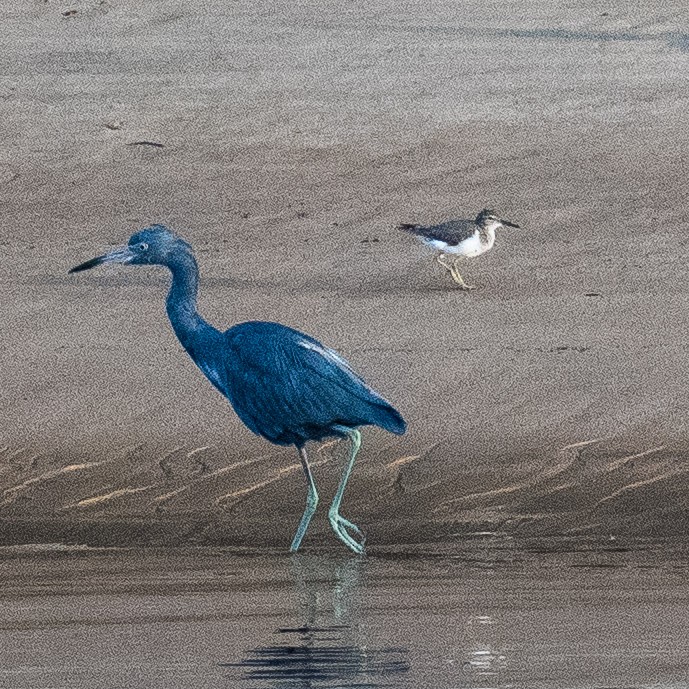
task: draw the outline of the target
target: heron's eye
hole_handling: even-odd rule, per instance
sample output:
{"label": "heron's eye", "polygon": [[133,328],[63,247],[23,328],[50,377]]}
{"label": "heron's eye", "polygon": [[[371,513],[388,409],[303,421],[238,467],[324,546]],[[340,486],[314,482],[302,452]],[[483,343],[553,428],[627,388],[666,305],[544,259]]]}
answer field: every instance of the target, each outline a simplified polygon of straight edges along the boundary
{"label": "heron's eye", "polygon": [[140,243],[138,246],[138,247],[140,251],[144,251],[148,250],[149,246],[147,243]]}

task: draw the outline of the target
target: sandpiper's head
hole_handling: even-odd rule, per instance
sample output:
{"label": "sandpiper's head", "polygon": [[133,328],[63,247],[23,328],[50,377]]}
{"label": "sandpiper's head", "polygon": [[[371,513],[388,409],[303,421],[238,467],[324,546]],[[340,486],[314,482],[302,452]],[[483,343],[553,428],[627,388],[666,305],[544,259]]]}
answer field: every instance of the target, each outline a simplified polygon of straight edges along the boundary
{"label": "sandpiper's head", "polygon": [[133,234],[130,238],[127,246],[112,251],[107,254],[94,258],[71,269],[70,273],[86,270],[105,263],[116,263],[134,265],[167,265],[172,255],[181,251],[188,253],[191,252],[191,246],[185,241],[176,235],[164,225],[156,224],[147,227]]}
{"label": "sandpiper's head", "polygon": [[482,227],[495,229],[500,226],[506,226],[516,228],[520,226],[504,219],[499,218],[494,210],[485,208],[476,216],[476,224]]}

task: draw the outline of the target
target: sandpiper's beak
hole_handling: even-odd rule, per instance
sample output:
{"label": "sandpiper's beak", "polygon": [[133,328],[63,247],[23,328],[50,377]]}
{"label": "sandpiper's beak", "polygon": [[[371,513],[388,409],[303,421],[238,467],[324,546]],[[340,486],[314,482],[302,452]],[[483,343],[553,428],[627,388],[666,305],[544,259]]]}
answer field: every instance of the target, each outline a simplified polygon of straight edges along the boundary
{"label": "sandpiper's beak", "polygon": [[117,263],[124,264],[128,263],[134,258],[135,254],[128,247],[124,247],[115,250],[104,255],[96,257],[72,268],[68,271],[70,274],[90,269],[102,264],[109,263]]}
{"label": "sandpiper's beak", "polygon": [[520,226],[507,220],[501,219],[500,221],[502,225],[510,227],[519,229],[521,227]]}

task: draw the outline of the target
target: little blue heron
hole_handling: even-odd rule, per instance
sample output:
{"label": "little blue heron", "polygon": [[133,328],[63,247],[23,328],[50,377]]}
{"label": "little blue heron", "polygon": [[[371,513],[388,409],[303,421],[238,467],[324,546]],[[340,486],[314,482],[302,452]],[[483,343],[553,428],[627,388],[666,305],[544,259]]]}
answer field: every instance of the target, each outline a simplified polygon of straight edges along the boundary
{"label": "little blue heron", "polygon": [[[493,247],[495,240],[495,231],[499,228],[505,226],[519,228],[515,223],[499,218],[491,209],[483,209],[474,220],[450,220],[437,225],[427,226],[405,223],[398,226],[401,230],[414,235],[424,244],[438,251],[437,262],[444,268],[449,271],[453,280],[464,290],[471,290],[475,287],[465,283],[458,269],[458,263],[463,258],[473,258],[486,252]],[[445,256],[456,255],[458,257],[449,263],[445,263]]]}
{"label": "little blue heron", "polygon": [[[329,520],[337,536],[354,552],[363,553],[364,540],[362,530],[339,514],[341,500],[361,443],[358,426],[376,425],[395,434],[403,434],[407,426],[400,413],[363,381],[339,354],[308,335],[278,323],[255,321],[240,323],[222,333],[205,321],[197,311],[199,271],[191,245],[162,225],[151,225],[132,235],[127,246],[90,260],[71,269],[70,273],[79,272],[106,263],[165,266],[171,271],[172,281],[167,300],[167,313],[174,331],[187,353],[215,387],[229,400],[238,416],[250,430],[277,445],[296,445],[308,484],[306,507],[291,545],[291,552],[299,548],[319,500],[305,447],[307,441],[318,441],[328,437],[350,438],[351,452],[329,511]],[[361,543],[350,534],[350,530],[361,537]]]}

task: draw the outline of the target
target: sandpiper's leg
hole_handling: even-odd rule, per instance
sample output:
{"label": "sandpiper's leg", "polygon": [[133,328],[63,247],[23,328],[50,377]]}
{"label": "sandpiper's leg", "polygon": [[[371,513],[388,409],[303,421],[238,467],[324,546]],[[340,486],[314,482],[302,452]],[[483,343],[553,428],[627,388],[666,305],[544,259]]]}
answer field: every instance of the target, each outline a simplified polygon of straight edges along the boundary
{"label": "sandpiper's leg", "polygon": [[475,286],[469,285],[465,283],[463,279],[458,270],[458,266],[460,259],[457,259],[454,263],[450,271],[453,279],[460,287],[461,289],[469,291],[475,289]]}
{"label": "sandpiper's leg", "polygon": [[[349,437],[351,444],[351,450],[350,455],[335,496],[329,510],[329,519],[332,527],[338,537],[352,550],[358,554],[363,553],[365,538],[363,533],[355,524],[344,518],[339,513],[339,509],[346,485],[353,467],[355,459],[360,448],[361,442],[361,436],[358,430],[345,427],[337,427],[338,430],[344,433]],[[357,542],[348,532],[347,529],[351,529],[362,537],[362,543]]]}
{"label": "sandpiper's leg", "polygon": [[453,270],[453,265],[454,264],[450,263],[449,264],[445,262],[446,255],[442,253],[440,253],[436,256],[437,263],[450,272],[454,271]]}
{"label": "sandpiper's leg", "polygon": [[299,547],[308,527],[312,517],[316,510],[319,499],[314,480],[311,472],[305,447],[301,446],[298,450],[307,480],[308,484],[308,492],[306,506],[298,528],[293,539],[290,549],[291,552],[296,552]]}

